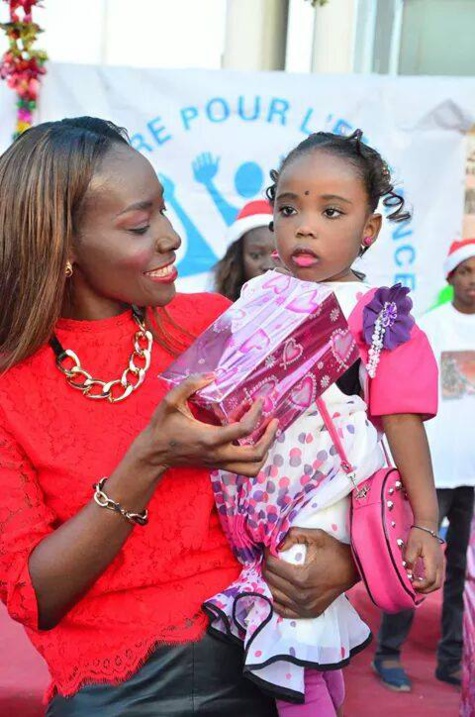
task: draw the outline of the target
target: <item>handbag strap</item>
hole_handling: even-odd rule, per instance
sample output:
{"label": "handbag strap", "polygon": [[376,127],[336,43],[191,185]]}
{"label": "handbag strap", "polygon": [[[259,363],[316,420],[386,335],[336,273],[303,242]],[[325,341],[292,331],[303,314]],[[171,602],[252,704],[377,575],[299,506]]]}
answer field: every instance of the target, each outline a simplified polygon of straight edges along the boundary
{"label": "handbag strap", "polygon": [[388,452],[388,448],[386,446],[385,440],[385,436],[383,435],[380,442],[381,444],[385,459],[388,467],[393,467],[393,462],[391,454]]}
{"label": "handbag strap", "polygon": [[349,461],[339,434],[334,422],[331,417],[326,405],[322,398],[317,398],[316,401],[317,406],[326,428],[328,431],[340,458],[342,468],[347,474],[354,473],[354,468]]}
{"label": "handbag strap", "polygon": [[350,462],[348,458],[336,426],[323,399],[320,397],[316,399],[316,403],[321,416],[326,428],[327,429],[340,458],[342,468],[351,482],[357,498],[366,496],[366,490],[359,490],[355,478],[355,468]]}

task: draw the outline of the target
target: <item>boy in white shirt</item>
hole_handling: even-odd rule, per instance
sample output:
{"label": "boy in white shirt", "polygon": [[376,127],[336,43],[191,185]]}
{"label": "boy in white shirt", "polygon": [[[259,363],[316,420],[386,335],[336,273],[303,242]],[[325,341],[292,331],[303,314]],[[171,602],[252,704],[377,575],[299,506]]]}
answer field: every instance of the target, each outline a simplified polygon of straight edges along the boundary
{"label": "boy in white shirt", "polygon": [[[426,424],[432,459],[439,506],[439,520],[448,519],[446,559],[447,564],[443,595],[442,636],[438,646],[436,678],[454,685],[461,685],[463,598],[467,551],[474,500],[475,472],[475,238],[452,243],[444,267],[446,276],[454,291],[453,301],[428,312],[418,322],[429,338],[439,365],[439,411],[437,417]],[[393,615],[383,614],[373,668],[387,687],[397,691],[410,691],[411,683],[400,662],[400,650],[409,632],[415,612],[410,610]]]}

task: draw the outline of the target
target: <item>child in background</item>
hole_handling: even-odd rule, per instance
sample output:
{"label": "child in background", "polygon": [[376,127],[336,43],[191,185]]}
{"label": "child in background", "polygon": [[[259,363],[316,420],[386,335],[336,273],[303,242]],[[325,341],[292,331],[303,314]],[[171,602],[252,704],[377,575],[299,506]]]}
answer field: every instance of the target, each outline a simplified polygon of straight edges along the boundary
{"label": "child in background", "polygon": [[229,245],[224,257],[214,266],[215,278],[215,291],[234,301],[239,297],[243,284],[275,267],[275,246],[274,237],[269,228],[272,217],[272,207],[267,200],[256,200],[245,205],[230,228],[227,237]]}
{"label": "child in background", "polygon": [[[453,292],[452,300],[433,309],[420,318],[420,324],[430,340],[440,370],[439,393],[439,412],[435,420],[430,423],[427,432],[431,451],[439,509],[439,520],[448,519],[445,575],[442,606],[441,635],[437,648],[437,664],[435,675],[438,680],[457,686],[461,686],[461,666],[463,643],[463,594],[466,577],[466,565],[475,490],[475,454],[473,446],[475,407],[475,239],[463,239],[452,243],[443,267],[446,279]],[[406,610],[396,614],[383,614],[373,666],[385,686],[397,691],[409,691],[411,687],[410,679],[400,661],[401,650],[410,631],[415,614],[414,610]]]}
{"label": "child in background", "polygon": [[[388,220],[407,220],[403,198],[394,192],[389,169],[378,152],[362,143],[360,130],[347,138],[322,132],[309,136],[284,159],[279,172],[273,171],[267,193],[274,210],[275,239],[280,260],[294,277],[328,287],[336,294],[364,359],[321,395],[342,439],[346,453],[355,470],[355,483],[360,483],[384,465],[379,427],[384,430],[415,514],[404,556],[410,571],[419,557],[424,563],[424,576],[414,576],[419,591],[428,593],[441,585],[442,555],[437,537],[437,504],[423,420],[435,414],[437,401],[437,369],[429,344],[410,316],[411,302],[402,286],[374,290],[360,281],[352,269],[353,262],[377,240],[383,218],[376,211],[380,199],[390,211]],[[258,477],[250,480],[221,470],[212,475],[217,504],[225,507],[224,527],[243,566],[240,577],[230,587],[204,604],[211,617],[211,630],[244,641],[246,655],[245,674],[277,697],[280,717],[334,717],[341,714],[345,686],[340,668],[371,639],[369,631],[345,597],[339,596],[319,618],[294,620],[292,605],[283,591],[276,603],[284,618],[277,615],[261,570],[263,549],[279,550],[279,557],[305,567],[305,540],[289,527],[320,528],[349,543],[347,524],[349,496],[353,486],[340,465],[340,458],[315,404],[276,440]],[[382,351],[375,332],[376,320],[383,310],[388,319]],[[249,284],[254,289],[268,280],[264,275]]]}

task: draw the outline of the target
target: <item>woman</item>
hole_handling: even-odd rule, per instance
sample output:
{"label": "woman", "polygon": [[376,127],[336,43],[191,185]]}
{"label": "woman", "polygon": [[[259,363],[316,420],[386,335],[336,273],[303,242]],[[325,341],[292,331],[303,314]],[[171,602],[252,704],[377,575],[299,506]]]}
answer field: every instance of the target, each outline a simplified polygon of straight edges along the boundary
{"label": "woman", "polygon": [[[185,400],[208,380],[193,376],[168,394],[158,375],[229,303],[217,295],[175,295],[175,251],[181,242],[165,215],[163,191],[149,162],[129,146],[123,131],[100,119],[81,118],[43,124],[26,132],[0,157],[0,285],[1,289],[0,344],[4,370],[0,386],[0,594],[13,618],[23,623],[33,644],[45,658],[52,676],[47,717],[129,715],[265,717],[275,714],[273,703],[240,676],[242,656],[237,648],[205,636],[206,621],[200,604],[232,581],[239,571],[218,523],[208,473],[214,466],[254,476],[263,462],[276,430],[274,421],[256,447],[240,447],[235,440],[251,432],[260,414],[257,403],[237,425],[213,428],[194,419]],[[265,576],[274,591],[276,607],[286,617],[318,614],[356,579],[349,552],[325,533],[300,531],[299,540],[310,543],[309,560],[300,571],[269,557]]]}

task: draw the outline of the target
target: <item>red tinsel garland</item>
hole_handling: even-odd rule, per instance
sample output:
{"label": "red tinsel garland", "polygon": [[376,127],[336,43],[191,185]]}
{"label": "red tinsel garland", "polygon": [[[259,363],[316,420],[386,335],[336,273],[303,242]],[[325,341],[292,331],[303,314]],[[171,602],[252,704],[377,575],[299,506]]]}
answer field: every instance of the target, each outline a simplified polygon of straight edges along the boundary
{"label": "red tinsel garland", "polygon": [[44,51],[32,49],[38,35],[43,30],[32,20],[32,10],[34,6],[41,6],[40,0],[3,0],[9,4],[10,14],[10,21],[6,23],[0,23],[0,27],[5,31],[9,41],[9,48],[4,54],[0,62],[0,79],[5,79],[9,87],[17,93],[17,117],[15,137],[30,127],[33,123],[33,113],[37,106],[40,83],[40,77],[46,73],[44,65],[47,59],[47,55]]}

